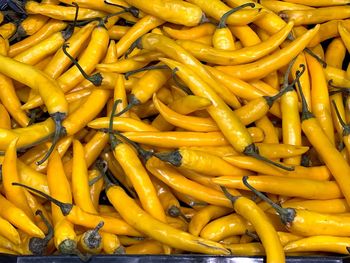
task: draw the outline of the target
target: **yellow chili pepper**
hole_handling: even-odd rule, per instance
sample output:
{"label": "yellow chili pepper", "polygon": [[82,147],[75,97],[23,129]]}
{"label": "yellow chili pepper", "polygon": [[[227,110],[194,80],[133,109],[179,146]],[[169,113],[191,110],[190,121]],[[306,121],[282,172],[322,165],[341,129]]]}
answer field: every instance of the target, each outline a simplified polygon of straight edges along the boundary
{"label": "yellow chili pepper", "polygon": [[[61,159],[56,149],[52,154],[49,159],[47,176],[50,189],[50,193],[54,198],[58,198],[65,202],[71,202],[72,198],[71,187],[64,173]],[[76,235],[73,224],[66,220],[62,214],[61,210],[55,205],[53,203],[51,207],[52,211],[52,217],[54,225],[54,240],[56,248],[62,253],[72,253],[76,248]]]}
{"label": "yellow chili pepper", "polygon": [[183,39],[192,40],[196,41],[196,39],[209,35],[213,34],[215,30],[215,26],[213,24],[209,23],[204,23],[202,24],[194,27],[178,29],[167,26],[162,26],[162,30],[172,38],[175,39]]}
{"label": "yellow chili pepper", "polygon": [[20,245],[18,244],[14,244],[5,237],[4,237],[0,235],[0,247],[6,249],[13,251],[19,254],[24,254],[24,252]]}
{"label": "yellow chili pepper", "polygon": [[99,205],[99,199],[102,189],[103,191],[104,184],[103,182],[101,173],[95,169],[89,171],[89,181],[90,193],[90,197],[94,206],[95,210],[98,211]]}
{"label": "yellow chili pepper", "polygon": [[341,38],[334,38],[331,42],[327,48],[325,55],[325,61],[328,65],[339,68],[342,68],[343,61],[345,57],[346,52],[346,48]]}
{"label": "yellow chili pepper", "polygon": [[[39,14],[47,16],[55,19],[62,20],[69,20],[73,21],[74,20],[76,8],[75,7],[65,6],[50,4],[44,4],[38,3],[34,1],[29,1],[25,3],[25,8],[28,14]],[[78,20],[86,20],[94,18],[103,17],[107,14],[106,13],[96,10],[89,9],[81,7],[79,7]]]}
{"label": "yellow chili pepper", "polygon": [[[350,167],[328,138],[325,132],[324,132],[314,116],[309,110],[302,93],[301,89],[299,88],[299,92],[301,93],[302,97],[302,129],[304,133],[312,145],[316,150],[331,172],[339,186],[345,198],[350,203],[350,189],[346,183],[348,175],[350,174]],[[297,82],[298,86],[300,88],[300,83]]]}
{"label": "yellow chili pepper", "polygon": [[221,50],[217,48],[213,47],[208,47],[202,44],[194,42],[189,40],[185,40],[177,41],[181,46],[193,55],[199,60],[219,65],[237,65],[245,63],[249,63],[258,60],[274,51],[287,37],[291,30],[293,26],[293,22],[291,22],[274,35],[267,40],[258,44],[231,51],[229,50]]}
{"label": "yellow chili pepper", "polygon": [[162,53],[158,52],[154,52],[150,51],[152,52],[146,52],[139,55],[134,56],[130,58],[119,60],[117,62],[113,63],[104,63],[98,64],[96,65],[96,69],[103,72],[109,72],[124,73],[135,70],[139,69],[146,66],[148,64],[153,61],[157,61],[161,56],[162,58]]}
{"label": "yellow chili pepper", "polygon": [[[176,229],[152,217],[141,209],[124,191],[123,189],[118,186],[109,185],[107,189],[107,196],[108,198],[116,209],[127,222],[149,236],[159,241],[172,247],[189,251],[196,252],[214,254],[229,254],[228,250],[224,249],[220,244],[193,236],[185,232]],[[141,220],[145,224],[138,224]]]}
{"label": "yellow chili pepper", "polygon": [[74,224],[83,226],[87,228],[93,228],[103,220],[104,224],[101,230],[107,232],[119,235],[140,236],[142,235],[125,222],[122,220],[114,216],[113,217],[109,216],[91,214],[84,211],[77,206],[67,202],[67,203],[62,202],[34,188],[18,183],[13,183],[13,185],[20,186],[32,191],[48,200],[57,206],[58,206],[65,218]]}
{"label": "yellow chili pepper", "polygon": [[8,22],[0,26],[0,37],[1,35],[4,39],[8,39],[12,37],[15,33],[17,29],[17,25],[16,24],[12,22]]}
{"label": "yellow chili pepper", "polygon": [[102,242],[103,250],[106,254],[124,254],[125,250],[123,246],[121,244],[119,239],[117,235],[101,231],[100,234],[102,238]]}
{"label": "yellow chili pepper", "polygon": [[162,59],[165,63],[173,69],[176,68],[181,79],[187,83],[194,94],[205,97],[211,100],[212,105],[207,108],[207,110],[227,139],[236,150],[247,155],[253,156],[261,159],[262,157],[258,155],[256,146],[254,144],[252,138],[247,130],[234,112],[232,112],[220,97],[218,97],[214,90],[203,81],[197,75],[184,65],[168,59]]}
{"label": "yellow chili pepper", "polygon": [[[257,127],[262,129],[265,135],[264,138],[263,143],[269,143],[267,144],[276,143],[278,144],[279,140],[278,135],[274,126],[270,120],[267,116],[265,116],[259,119],[260,120],[255,121],[255,124]],[[260,151],[260,155],[261,153],[261,149],[259,149]]]}
{"label": "yellow chili pepper", "polygon": [[292,200],[287,200],[286,202],[282,203],[282,207],[288,208],[303,209],[321,213],[336,214],[345,213],[349,212],[350,209],[345,199],[341,199],[319,200],[303,200],[297,201],[299,200],[290,199]]}
{"label": "yellow chili pepper", "polygon": [[5,218],[0,217],[0,236],[4,236],[5,237],[14,244],[18,246],[21,242],[19,234],[16,228],[9,223],[10,222],[4,219]]}
{"label": "yellow chili pepper", "polygon": [[49,19],[49,17],[39,14],[31,14],[33,15],[29,15],[22,21],[21,22],[18,27],[18,31],[25,36],[30,36],[34,34],[44,26],[45,24]]}
{"label": "yellow chili pepper", "polygon": [[304,5],[304,2],[301,1],[300,3],[289,2],[270,0],[261,0],[260,3],[263,6],[267,9],[270,10],[275,13],[279,13],[280,11],[287,10],[304,10],[313,9],[313,8],[307,5]]}
{"label": "yellow chili pepper", "polygon": [[315,27],[302,36],[296,39],[286,47],[276,51],[269,56],[261,59],[255,62],[250,63],[241,65],[233,66],[217,66],[216,68],[225,72],[235,77],[237,77],[243,80],[254,79],[258,79],[264,77],[273,71],[278,69],[284,65],[286,65],[289,61],[303,50],[318,31],[320,26],[316,25]]}
{"label": "yellow chili pepper", "polygon": [[[214,89],[216,93],[220,95],[223,100],[229,105],[235,108],[240,107],[240,104],[236,97],[225,87],[222,86],[217,83],[214,78],[205,68],[200,62],[189,53],[182,48],[174,41],[164,36],[159,35],[150,33],[145,35],[137,42],[137,46],[141,47],[148,50],[154,50],[162,52],[167,56],[182,63],[187,65],[191,69],[198,74],[199,78],[200,77]],[[169,60],[166,64],[169,66]]]}
{"label": "yellow chili pepper", "polygon": [[[222,133],[218,132],[208,132],[204,133],[198,132],[181,132],[176,131],[172,132],[127,132],[123,134],[131,140],[141,144],[147,144],[149,145],[167,148],[176,148],[186,146],[222,146],[229,145],[229,142],[225,138]],[[250,127],[248,131],[252,137],[253,142],[260,142],[263,140],[263,136],[262,131],[254,127]]]}
{"label": "yellow chili pepper", "polygon": [[15,92],[13,81],[8,77],[2,74],[0,74],[0,84],[2,88],[0,90],[0,99],[2,103],[6,108],[11,115],[22,127],[26,127],[29,123],[29,118],[26,114],[21,108],[21,104]]}
{"label": "yellow chili pepper", "polygon": [[7,199],[19,208],[23,210],[29,218],[34,219],[33,213],[29,206],[23,189],[19,189],[12,186],[12,182],[18,182],[19,178],[17,168],[17,157],[16,148],[17,138],[11,142],[6,150],[4,159],[2,165],[2,180],[4,188],[5,195]]}
{"label": "yellow chili pepper", "polygon": [[181,215],[180,205],[179,202],[173,194],[168,186],[158,179],[154,177],[151,177],[152,182],[157,192],[157,195],[161,203],[166,214],[172,217],[177,217]]}
{"label": "yellow chili pepper", "polygon": [[147,15],[137,22],[134,26],[130,28],[122,38],[118,41],[116,45],[117,53],[118,57],[120,57],[125,54],[125,53],[136,40],[143,35],[154,28],[158,27],[159,26],[166,22],[160,18],[159,17],[158,19],[159,15],[155,16]]}
{"label": "yellow chili pepper", "polygon": [[[218,22],[224,14],[230,10],[230,7],[224,3],[220,1],[216,0],[204,1],[206,0],[190,0],[189,2],[196,5],[202,9],[206,15],[215,18]],[[229,16],[227,20],[227,24],[232,25],[246,25],[252,22],[265,14],[265,12],[261,12],[261,10],[257,9],[253,9],[251,10],[241,10]],[[242,3],[241,5],[246,3]]]}
{"label": "yellow chili pepper", "polygon": [[[130,28],[131,27],[125,26],[115,25],[108,29],[109,38],[113,40],[119,40],[127,33]],[[115,46],[115,43],[112,44]]]}
{"label": "yellow chili pepper", "polygon": [[72,185],[72,190],[75,203],[79,207],[86,212],[93,214],[97,214],[97,212],[90,197],[89,186],[88,174],[87,167],[84,156],[84,148],[78,140],[73,140],[73,150]]}
{"label": "yellow chili pepper", "polygon": [[26,214],[20,209],[13,204],[0,194],[0,203],[2,208],[0,211],[0,216],[2,217],[8,221],[13,225],[31,236],[37,237],[44,238],[44,234]]}
{"label": "yellow chili pepper", "polygon": [[1,104],[0,105],[0,129],[11,129],[11,121],[10,116],[5,107]]}
{"label": "yellow chili pepper", "polygon": [[161,160],[169,163],[175,166],[192,170],[207,175],[213,176],[236,175],[250,174],[247,170],[240,169],[236,167],[231,165],[223,160],[219,157],[205,152],[192,150],[184,148],[180,148],[176,150],[169,152],[159,152],[154,155]]}
{"label": "yellow chili pepper", "polygon": [[226,188],[222,188],[225,195],[232,203],[232,205],[237,214],[241,215],[242,217],[251,222],[261,241],[265,249],[267,258],[267,262],[285,262],[285,257],[284,252],[276,231],[274,227],[265,214],[264,211],[259,208],[256,203],[249,199],[241,196],[233,196],[228,192]]}
{"label": "yellow chili pepper", "polygon": [[50,19],[41,29],[34,34],[18,42],[17,43],[10,46],[9,54],[9,57],[13,57],[27,49],[52,35],[54,33],[61,31],[67,27],[67,23],[64,22],[59,20]]}
{"label": "yellow chili pepper", "polygon": [[230,30],[226,25],[226,21],[230,15],[244,8],[245,7],[255,7],[255,3],[247,3],[247,4],[234,8],[229,11],[228,11],[221,17],[217,27],[213,35],[212,39],[213,47],[222,50],[234,50],[235,48],[234,38],[231,31]]}
{"label": "yellow chili pepper", "polygon": [[[250,184],[255,187],[260,191],[275,194],[294,197],[300,197],[310,199],[330,199],[343,197],[341,192],[340,187],[333,181],[320,181],[309,179],[300,178],[282,177],[268,176],[261,175],[257,176],[250,176],[249,179]],[[212,182],[232,188],[246,190],[247,188],[242,181],[243,176],[226,176],[224,177],[212,178]]]}
{"label": "yellow chili pepper", "polygon": [[322,73],[323,73],[322,67],[312,56],[306,55],[308,66],[310,72],[312,89],[311,88],[312,102],[312,113],[314,114],[320,125],[326,134],[330,141],[334,144],[334,130],[333,123],[331,115],[331,110],[328,92],[328,89],[325,77]]}
{"label": "yellow chili pepper", "polygon": [[322,1],[310,0],[303,1],[301,0],[289,0],[286,2],[296,3],[300,3],[304,4],[308,6],[318,7],[325,6],[326,6],[345,5],[349,3],[348,2],[347,0],[320,0]]}
{"label": "yellow chili pepper", "polygon": [[[105,147],[108,141],[108,134],[101,132],[97,132],[94,136],[88,143],[84,145],[85,160],[88,168],[93,162],[94,162]],[[64,162],[64,167],[67,177],[70,178],[71,176],[72,170],[73,160],[71,160],[65,163]]]}
{"label": "yellow chili pepper", "polygon": [[188,179],[183,176],[172,167],[169,165],[153,157],[147,161],[146,166],[149,172],[150,172],[156,177],[168,185],[172,188],[181,193],[189,195],[202,201],[204,201],[214,205],[230,207],[230,203],[228,201],[221,192],[199,184]]}
{"label": "yellow chili pepper", "polygon": [[349,18],[350,14],[350,9],[346,6],[329,6],[327,7],[322,7],[314,9],[306,10],[286,10],[279,13],[279,16],[285,20],[294,22],[296,26],[301,25],[317,24],[329,21],[329,20],[344,19]]}
{"label": "yellow chili pepper", "polygon": [[281,220],[288,230],[294,234],[305,236],[326,235],[330,235],[347,236],[346,233],[348,230],[348,215],[339,215],[319,213],[306,210],[302,210],[290,208],[283,208],[276,204],[260,192],[258,191],[247,182],[248,177],[243,177],[244,185],[252,191],[259,197],[270,204],[276,211],[280,217]]}
{"label": "yellow chili pepper", "polygon": [[162,222],[166,222],[165,214],[162,206],[160,202],[155,189],[146,170],[143,166],[139,158],[132,147],[125,143],[119,142],[113,139],[111,142],[114,155],[118,162],[119,162],[125,173],[130,180],[140,199],[143,208],[154,217]]}
{"label": "yellow chili pepper", "polygon": [[[87,41],[91,34],[97,23],[98,22],[92,22],[81,28],[78,32],[73,33],[73,34],[69,39],[69,46],[67,50],[72,57],[76,57],[81,51],[82,45]],[[70,64],[71,64],[71,60],[65,55],[62,49],[59,49],[56,53],[53,58],[45,68],[43,71],[56,80],[65,70],[67,70]]]}
{"label": "yellow chili pepper", "polygon": [[50,55],[55,53],[70,36],[73,29],[69,28],[68,27],[67,31],[57,32],[53,34],[49,37],[32,46],[13,57],[13,59],[26,64],[33,65],[39,62],[46,57]]}
{"label": "yellow chili pepper", "polygon": [[[176,99],[172,102],[169,104],[169,108],[181,114],[189,114],[196,111],[204,109],[210,105],[211,104],[210,100],[207,99],[202,97],[191,95],[186,95],[186,96]],[[164,131],[168,131],[173,129],[174,128],[160,113],[152,122],[152,126],[153,126],[159,130]]]}
{"label": "yellow chili pepper", "polygon": [[141,0],[126,0],[127,3],[138,8],[148,14],[153,15],[161,19],[172,23],[179,24],[187,26],[195,26],[202,22],[203,18],[203,14],[201,9],[197,6],[190,3],[185,2],[177,0],[172,0],[165,2],[158,0],[154,1],[151,3],[147,3]]}
{"label": "yellow chili pepper", "polygon": [[199,236],[199,235],[202,230],[210,221],[226,215],[232,212],[232,210],[231,209],[222,207],[210,205],[206,207],[197,212],[192,218],[189,224],[189,233],[190,233],[195,236]]}
{"label": "yellow chili pepper", "polygon": [[233,212],[232,214],[225,216],[219,218],[210,222],[201,230],[200,235],[203,238],[215,241],[219,241],[227,237],[234,235],[240,235],[244,234],[247,230],[250,231],[254,231],[253,226],[247,221],[239,215]]}
{"label": "yellow chili pepper", "polygon": [[284,246],[284,252],[300,252],[311,251],[315,252],[318,251],[335,253],[342,254],[349,254],[348,248],[350,243],[350,239],[346,237],[324,236],[313,236],[293,241]]}

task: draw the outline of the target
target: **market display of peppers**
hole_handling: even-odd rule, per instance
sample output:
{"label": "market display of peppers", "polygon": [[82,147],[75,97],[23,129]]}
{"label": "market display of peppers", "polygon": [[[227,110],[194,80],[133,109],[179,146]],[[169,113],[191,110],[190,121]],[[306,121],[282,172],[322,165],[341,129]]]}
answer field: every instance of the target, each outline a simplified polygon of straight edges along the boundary
{"label": "market display of peppers", "polygon": [[[0,253],[18,255],[38,255],[75,254],[85,261],[93,254],[157,254],[266,255],[266,262],[285,262],[286,255],[315,255],[322,253],[350,254],[350,130],[350,0],[261,0],[257,2],[242,0],[75,0],[43,0],[11,3],[13,10],[0,12],[0,160],[1,166],[0,189]],[[24,18],[16,19],[16,10]]]}

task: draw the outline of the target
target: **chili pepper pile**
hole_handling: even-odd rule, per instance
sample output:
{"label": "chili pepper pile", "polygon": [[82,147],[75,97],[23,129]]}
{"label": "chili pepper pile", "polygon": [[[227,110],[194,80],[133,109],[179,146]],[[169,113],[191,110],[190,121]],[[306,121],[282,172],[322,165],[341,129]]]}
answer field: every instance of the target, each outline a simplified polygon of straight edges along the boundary
{"label": "chili pepper pile", "polygon": [[349,254],[350,241],[350,69],[347,56],[350,51],[350,0],[262,0],[258,3],[245,0],[154,0],[150,1],[138,0],[42,0],[11,3],[25,13],[23,19],[14,22],[14,11],[1,12],[0,39],[0,150],[1,173],[0,196],[0,253],[20,255],[76,254],[84,261],[94,254],[164,254],[197,253],[219,255],[266,255],[267,262],[285,262],[285,255],[313,255],[323,252]]}

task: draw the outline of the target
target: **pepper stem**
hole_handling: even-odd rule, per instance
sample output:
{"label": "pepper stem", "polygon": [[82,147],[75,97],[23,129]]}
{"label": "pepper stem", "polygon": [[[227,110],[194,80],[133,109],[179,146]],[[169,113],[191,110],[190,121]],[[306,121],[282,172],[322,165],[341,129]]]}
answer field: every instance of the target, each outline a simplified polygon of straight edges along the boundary
{"label": "pepper stem", "polygon": [[55,130],[51,146],[50,147],[41,160],[36,162],[37,165],[40,165],[44,163],[49,157],[55,148],[56,145],[61,136],[65,134],[65,129],[62,125],[62,121],[66,116],[66,114],[64,113],[57,112],[51,115],[51,116],[55,123]]}
{"label": "pepper stem", "polygon": [[223,15],[220,19],[219,23],[217,27],[218,29],[225,28],[227,26],[226,23],[227,20],[230,15],[246,7],[249,7],[254,8],[255,6],[255,4],[253,3],[246,3],[242,5],[241,5],[230,10]]}
{"label": "pepper stem", "polygon": [[69,24],[66,30],[63,31],[62,34],[65,41],[66,41],[71,37],[74,32],[74,28],[76,27],[77,23],[79,9],[79,5],[77,3],[73,2],[72,2],[72,6],[73,4],[76,8],[75,17],[73,23],[74,24]]}
{"label": "pepper stem", "polygon": [[111,5],[116,6],[123,9],[125,11],[123,12],[128,12],[132,14],[135,18],[139,18],[139,13],[140,13],[139,9],[136,9],[138,8],[132,6],[130,7],[125,7],[121,5],[113,3],[108,2],[107,0],[104,0],[104,3]]}
{"label": "pepper stem", "polygon": [[64,53],[72,62],[78,69],[80,71],[84,78],[91,82],[92,84],[96,86],[100,86],[102,83],[103,78],[101,74],[99,73],[97,73],[91,76],[88,76],[81,66],[79,65],[78,61],[71,56],[67,51],[67,48],[69,48],[69,44],[68,43],[64,43],[62,47],[62,49]]}
{"label": "pepper stem", "polygon": [[126,107],[116,114],[112,115],[114,117],[118,117],[120,116],[131,109],[133,107],[140,104],[140,101],[132,94],[131,93],[128,97],[129,101],[128,105]]}
{"label": "pepper stem", "polygon": [[118,104],[122,102],[122,101],[123,100],[119,99],[115,101],[113,105],[112,110],[110,117],[109,124],[109,128],[108,130],[110,142],[112,149],[114,149],[117,145],[121,143],[121,141],[117,139],[114,135],[113,130],[113,120],[117,106]]}
{"label": "pepper stem", "polygon": [[117,131],[114,131],[114,135],[115,134],[120,137],[128,143],[130,144],[137,150],[138,154],[144,162],[145,162],[151,158],[154,155],[153,150],[146,150],[142,148],[139,144],[131,140],[124,135]]}
{"label": "pepper stem", "polygon": [[317,60],[322,66],[324,68],[328,67],[327,66],[327,63],[314,53],[311,49],[307,48],[303,49],[311,56]]}
{"label": "pepper stem", "polygon": [[13,182],[12,185],[15,186],[19,186],[27,189],[41,196],[51,202],[58,206],[61,210],[62,214],[65,216],[67,216],[73,208],[73,205],[68,203],[64,203],[50,196],[43,192],[31,187],[17,182]]}
{"label": "pepper stem", "polygon": [[334,100],[332,100],[332,104],[334,108],[338,119],[343,129],[342,134],[342,136],[345,136],[350,135],[350,125],[346,123],[345,122],[341,116],[338,108]]}
{"label": "pepper stem", "polygon": [[[317,60],[323,67],[324,68],[328,67],[327,66],[327,63],[318,56],[310,49],[306,47],[304,50],[306,52]],[[296,39],[295,38],[292,33],[290,33],[287,38],[287,39],[292,41]]]}
{"label": "pepper stem", "polygon": [[125,55],[124,55],[126,59],[128,58],[129,54],[131,54],[135,48],[142,48],[141,39],[141,37],[139,37],[130,47],[125,53]]}
{"label": "pepper stem", "polygon": [[252,143],[245,148],[243,152],[245,155],[250,156],[258,160],[264,161],[265,162],[282,169],[289,171],[294,171],[294,167],[288,167],[276,162],[274,162],[271,160],[267,158],[260,155],[258,147],[254,144]]}
{"label": "pepper stem", "polygon": [[182,157],[179,151],[177,150],[169,152],[167,152],[155,153],[154,156],[161,160],[165,162],[167,162],[177,167],[180,167],[182,163]]}
{"label": "pepper stem", "polygon": [[88,247],[91,249],[97,248],[100,246],[102,239],[101,235],[99,234],[99,230],[103,227],[104,223],[103,221],[100,221],[96,227],[94,229],[86,231],[84,235],[83,241],[87,247]]}
{"label": "pepper stem", "polygon": [[[305,120],[309,119],[314,117],[312,113],[309,111],[308,107],[307,102],[303,93],[303,91],[301,85],[300,80],[301,79],[297,78],[297,88],[300,94],[302,102],[302,121]],[[296,72],[296,76],[301,75],[305,70],[305,65],[301,64],[300,63],[300,67],[302,67],[302,71],[297,70]]]}
{"label": "pepper stem", "polygon": [[42,220],[47,227],[48,228],[48,232],[44,238],[42,238],[32,237],[29,242],[29,250],[35,255],[42,255],[44,254],[46,249],[49,242],[53,237],[54,233],[53,227],[52,226],[47,219],[43,214],[41,210],[37,210],[35,214],[40,216]]}
{"label": "pepper stem", "polygon": [[262,193],[256,189],[248,183],[248,176],[244,176],[242,180],[244,185],[250,190],[257,196],[264,201],[271,205],[276,211],[279,215],[283,224],[289,224],[293,222],[296,215],[296,211],[292,208],[283,208],[277,204],[272,201],[272,200]]}
{"label": "pepper stem", "polygon": [[180,216],[181,214],[181,210],[179,209],[180,208],[174,205],[170,206],[167,210],[167,214],[171,217],[174,217],[175,218]]}
{"label": "pepper stem", "polygon": [[349,87],[337,86],[333,84],[333,79],[331,79],[328,81],[328,85],[333,88],[335,89],[339,89],[338,93],[339,92],[346,93],[350,93],[350,89]]}
{"label": "pepper stem", "polygon": [[192,91],[186,86],[181,83],[178,78],[176,74],[177,70],[178,72],[179,70],[176,66],[172,71],[172,77],[177,86],[189,95],[193,95]]}
{"label": "pepper stem", "polygon": [[231,201],[232,205],[233,207],[234,205],[234,204],[240,196],[234,196],[228,192],[227,188],[223,186],[220,186],[221,189],[226,197],[227,198]]}
{"label": "pepper stem", "polygon": [[[288,79],[289,75],[296,60],[296,56],[289,64],[286,72],[284,76],[284,81],[281,89],[276,95],[272,96],[264,96],[264,97],[267,102],[270,108],[272,106],[274,102],[286,93],[292,90],[293,90],[293,86],[295,85],[296,81],[296,79],[290,84],[289,85]],[[300,78],[300,76],[295,76],[297,77],[295,78]]]}
{"label": "pepper stem", "polygon": [[169,69],[169,67],[165,65],[151,65],[153,66],[149,66],[134,70],[127,72],[124,74],[126,80],[128,80],[131,75],[141,72],[149,70],[167,69]]}

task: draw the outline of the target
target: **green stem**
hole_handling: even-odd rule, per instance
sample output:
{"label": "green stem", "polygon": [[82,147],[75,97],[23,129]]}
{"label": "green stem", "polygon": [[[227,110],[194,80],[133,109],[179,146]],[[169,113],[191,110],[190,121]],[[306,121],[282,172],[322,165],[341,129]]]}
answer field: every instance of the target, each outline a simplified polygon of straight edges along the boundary
{"label": "green stem", "polygon": [[323,68],[326,68],[327,67],[327,63],[314,53],[311,49],[307,48],[304,49],[305,51],[306,52],[313,57],[321,64]]}
{"label": "green stem", "polygon": [[17,182],[13,182],[12,185],[15,186],[19,186],[27,189],[41,196],[51,202],[58,206],[61,210],[62,214],[65,216],[67,216],[73,208],[73,205],[68,203],[64,203],[50,196],[43,192],[31,187]]}
{"label": "green stem", "polygon": [[53,237],[54,233],[53,227],[52,226],[47,219],[43,214],[41,210],[37,210],[35,214],[40,216],[42,220],[47,227],[48,229],[48,233],[44,236],[46,237],[42,238],[32,237],[29,242],[29,244],[28,246],[30,251],[35,255],[44,255],[46,249],[49,242]]}
{"label": "green stem", "polygon": [[172,71],[172,77],[176,85],[186,93],[189,95],[193,95],[192,91],[186,86],[181,83],[178,79],[177,75],[176,74],[177,70],[178,72],[179,70],[176,66]]}
{"label": "green stem", "polygon": [[161,160],[165,162],[167,162],[177,167],[180,167],[182,164],[182,157],[179,151],[177,150],[169,152],[167,152],[155,153],[154,156]]}
{"label": "green stem", "polygon": [[67,52],[67,48],[69,48],[69,47],[68,43],[64,43],[62,47],[62,49],[64,53],[72,62],[78,69],[80,71],[84,78],[91,82],[92,84],[96,86],[100,86],[102,83],[103,78],[101,74],[99,73],[97,73],[91,76],[88,76],[81,66],[79,64],[76,59],[75,59]]}
{"label": "green stem", "polygon": [[132,53],[135,48],[137,48],[142,49],[141,38],[143,37],[139,37],[130,47],[126,52],[124,56],[125,56],[126,60],[128,57],[128,55]]}
{"label": "green stem", "polygon": [[79,9],[79,5],[77,3],[73,2],[72,1],[72,6],[73,4],[76,8],[75,17],[73,23],[74,24],[69,24],[66,30],[63,31],[62,34],[65,41],[66,41],[71,37],[74,32],[74,30],[77,24],[78,15]]}
{"label": "green stem", "polygon": [[103,227],[104,223],[103,221],[102,221],[98,223],[98,224],[94,229],[86,231],[84,235],[83,241],[88,248],[93,249],[98,248],[101,244],[102,238],[100,234],[99,233],[100,229]]}
{"label": "green stem", "polygon": [[254,144],[252,143],[245,148],[243,152],[245,155],[250,156],[258,160],[264,161],[265,162],[282,169],[289,171],[294,171],[294,167],[288,167],[283,165],[279,163],[274,162],[271,160],[267,158],[260,155],[259,152],[258,147]]}
{"label": "green stem", "polygon": [[[302,121],[305,120],[309,119],[314,117],[314,115],[309,111],[307,103],[304,95],[303,92],[301,85],[300,80],[301,79],[297,78],[297,88],[300,94],[302,102]],[[302,71],[296,71],[296,76],[301,75],[305,70],[305,65],[301,64],[300,66],[302,67]]]}
{"label": "green stem", "polygon": [[154,154],[153,150],[148,151],[148,150],[143,149],[139,144],[131,140],[122,134],[118,131],[114,131],[115,134],[120,137],[128,143],[130,144],[137,150],[138,154],[141,158],[144,163],[151,158]]}
{"label": "green stem", "polygon": [[265,195],[256,189],[248,183],[248,176],[244,176],[242,180],[244,185],[250,190],[257,196],[264,201],[271,205],[276,211],[279,215],[280,217],[282,222],[287,225],[293,222],[296,215],[296,211],[294,209],[290,208],[283,208],[275,203]]}
{"label": "green stem", "polygon": [[125,11],[123,12],[128,12],[132,14],[135,18],[139,18],[139,13],[140,13],[139,9],[136,9],[138,8],[132,6],[130,7],[125,7],[121,5],[116,4],[108,2],[107,0],[104,0],[104,3],[111,5],[116,6],[123,9]]}
{"label": "green stem", "polygon": [[350,135],[350,125],[346,123],[345,122],[341,116],[337,106],[334,100],[332,100],[332,104],[334,108],[338,119],[343,129],[342,134],[342,136],[346,136]]}
{"label": "green stem", "polygon": [[128,80],[131,75],[141,72],[149,70],[156,70],[165,69],[169,69],[169,67],[165,65],[151,65],[153,66],[149,66],[134,70],[126,72],[124,75],[125,79]]}
{"label": "green stem", "polygon": [[221,189],[226,197],[227,198],[231,201],[232,205],[233,207],[234,205],[234,204],[240,196],[234,196],[228,192],[227,188],[223,186],[220,186]]}
{"label": "green stem", "polygon": [[141,102],[132,94],[131,93],[128,97],[129,102],[127,106],[119,112],[118,113],[113,115],[113,117],[118,117],[122,115],[123,114],[128,111],[135,106],[140,104]]}
{"label": "green stem", "polygon": [[226,22],[229,16],[234,13],[246,7],[249,7],[254,8],[255,6],[255,4],[253,3],[246,3],[242,5],[241,5],[230,10],[223,15],[220,19],[219,23],[217,27],[219,29],[227,27]]}
{"label": "green stem", "polygon": [[113,133],[113,120],[116,110],[118,104],[122,102],[122,101],[123,100],[119,99],[115,101],[113,105],[111,114],[110,116],[108,134],[109,132],[110,143],[113,150],[117,145],[121,143],[121,141],[116,138]]}
{"label": "green stem", "polygon": [[[289,64],[286,72],[284,76],[284,81],[281,89],[276,95],[272,96],[264,96],[264,97],[267,102],[270,108],[272,106],[274,102],[286,93],[293,90],[293,88],[296,82],[296,78],[291,84],[289,84],[288,79],[289,75],[296,60],[296,58],[294,58]],[[300,78],[300,76],[295,77],[298,78]]]}
{"label": "green stem", "polygon": [[62,122],[66,116],[66,115],[67,114],[58,112],[53,114],[51,116],[54,121],[55,125],[55,132],[53,138],[52,143],[50,147],[41,160],[36,162],[37,165],[40,165],[44,163],[49,157],[55,148],[58,141],[64,134],[66,134],[65,128],[62,126]]}

